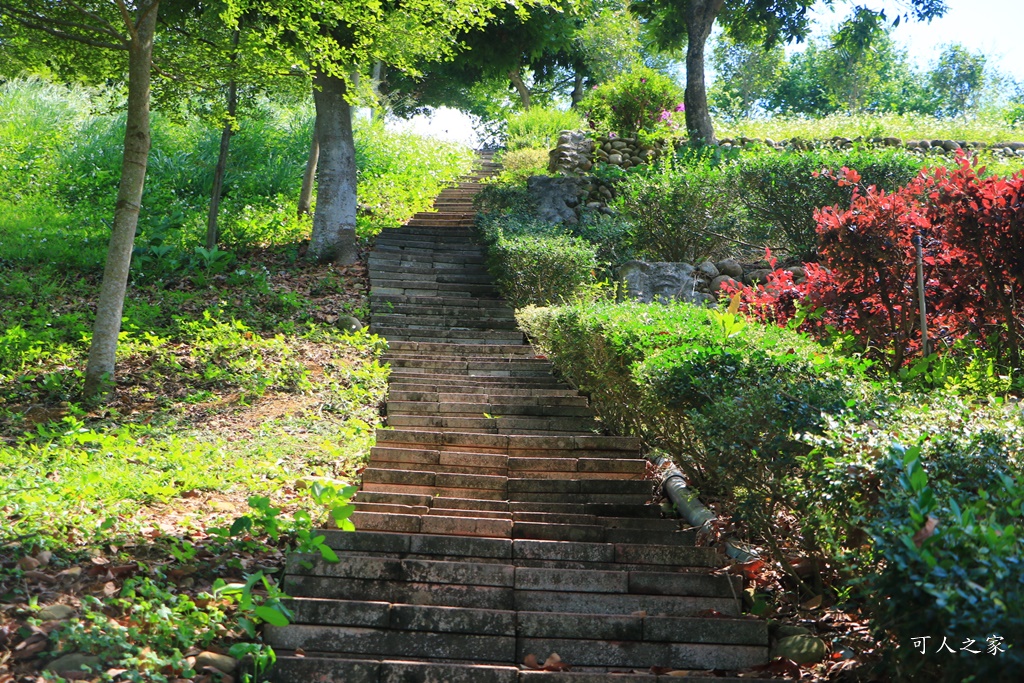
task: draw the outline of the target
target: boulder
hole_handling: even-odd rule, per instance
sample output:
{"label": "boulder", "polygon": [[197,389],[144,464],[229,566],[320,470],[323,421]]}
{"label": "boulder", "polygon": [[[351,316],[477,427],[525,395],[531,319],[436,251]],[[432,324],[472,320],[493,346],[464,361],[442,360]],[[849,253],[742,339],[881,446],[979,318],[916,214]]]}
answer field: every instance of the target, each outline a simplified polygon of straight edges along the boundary
{"label": "boulder", "polygon": [[697,276],[696,269],[690,264],[679,262],[657,262],[629,261],[618,269],[617,278],[623,285],[625,297],[647,303],[656,302],[666,303],[673,300],[679,300],[694,303],[702,303],[712,297],[699,291],[700,281]]}
{"label": "boulder", "polygon": [[814,636],[806,634],[799,634],[781,638],[772,646],[770,655],[772,658],[783,657],[799,664],[809,664],[822,661],[827,656],[828,648],[823,640]]}
{"label": "boulder", "polygon": [[198,671],[202,672],[205,667],[211,667],[227,674],[231,673],[237,667],[237,660],[230,656],[208,651],[204,651],[196,655],[194,668]]}
{"label": "boulder", "polygon": [[732,259],[725,259],[716,263],[715,266],[721,275],[727,275],[735,279],[741,279],[743,276],[743,268],[738,262]]}
{"label": "boulder", "polygon": [[71,653],[62,656],[51,662],[44,667],[44,670],[54,672],[58,674],[75,673],[81,673],[83,666],[93,670],[99,669],[101,661],[99,657],[94,656],[81,653]]}
{"label": "boulder", "polygon": [[773,271],[770,269],[757,269],[746,273],[743,277],[744,282],[749,285],[752,285],[756,282],[763,284],[767,283],[768,277]]}
{"label": "boulder", "polygon": [[69,619],[76,613],[75,609],[67,605],[61,604],[53,604],[43,608],[38,612],[36,616],[43,621],[61,621]]}
{"label": "boulder", "polygon": [[338,319],[335,324],[339,330],[351,333],[357,332],[363,328],[363,323],[353,316],[341,315]]}
{"label": "boulder", "polygon": [[698,265],[697,270],[709,280],[713,280],[721,275],[715,264],[710,261],[706,261]]}
{"label": "boulder", "polygon": [[720,275],[712,280],[710,286],[710,290],[713,294],[719,292],[725,283],[736,284],[736,280],[728,275]]}

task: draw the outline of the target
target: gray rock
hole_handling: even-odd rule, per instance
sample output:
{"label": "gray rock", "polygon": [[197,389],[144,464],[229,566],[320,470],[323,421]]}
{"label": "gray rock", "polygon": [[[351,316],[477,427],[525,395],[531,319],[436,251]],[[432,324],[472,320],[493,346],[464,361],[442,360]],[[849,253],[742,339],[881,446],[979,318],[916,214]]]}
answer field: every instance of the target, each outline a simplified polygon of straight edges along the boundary
{"label": "gray rock", "polygon": [[542,221],[552,224],[558,224],[562,223],[573,224],[578,220],[575,212],[572,207],[578,204],[578,198],[581,192],[581,185],[579,179],[570,177],[531,176],[527,181],[527,189],[536,202],[538,216]]}
{"label": "gray rock", "polygon": [[231,673],[237,667],[237,660],[227,655],[206,651],[197,654],[194,668],[200,672],[206,667],[212,667],[225,673]]}
{"label": "gray rock", "polygon": [[706,261],[698,265],[697,270],[709,280],[713,280],[721,274],[715,264],[710,261]]}
{"label": "gray rock", "polygon": [[622,156],[617,153],[611,153],[608,157],[608,163],[617,165],[622,163]]}
{"label": "gray rock", "polygon": [[821,661],[826,657],[828,649],[826,643],[821,639],[811,635],[793,635],[779,639],[771,649],[771,657],[783,657],[799,664],[809,664]]}
{"label": "gray rock", "polygon": [[951,140],[943,141],[941,146],[948,152],[954,152],[961,149],[961,146],[956,142]]}
{"label": "gray rock", "polygon": [[81,653],[71,653],[62,656],[51,662],[44,667],[44,670],[54,672],[60,674],[70,672],[81,672],[83,666],[88,667],[93,670],[98,669],[101,662],[100,658],[98,657]]}
{"label": "gray rock", "polygon": [[727,275],[720,275],[712,280],[710,286],[710,290],[713,294],[719,292],[724,284],[728,283],[735,284],[737,281],[733,278]]}
{"label": "gray rock", "polygon": [[769,275],[773,272],[771,269],[757,269],[749,272],[744,275],[743,279],[746,284],[751,285],[757,282],[765,284]]}
{"label": "gray rock", "polygon": [[363,328],[363,324],[356,318],[352,316],[343,315],[338,318],[335,324],[338,329],[347,332],[357,332]]}
{"label": "gray rock", "polygon": [[738,262],[732,259],[725,259],[716,263],[715,265],[720,274],[729,276],[735,279],[741,279],[743,276],[743,268]]}
{"label": "gray rock", "polygon": [[710,296],[700,292],[698,288],[701,281],[696,277],[696,270],[691,264],[675,262],[657,262],[629,261],[619,268],[617,272],[618,279],[623,283],[626,297],[647,303],[656,302],[666,303],[673,300],[692,302],[702,302]]}
{"label": "gray rock", "polygon": [[799,266],[793,266],[785,269],[791,273],[792,273],[794,280],[806,278],[806,272],[804,268]]}
{"label": "gray rock", "polygon": [[43,621],[62,621],[70,618],[76,613],[75,609],[67,605],[61,604],[54,604],[43,608],[38,612],[36,616]]}

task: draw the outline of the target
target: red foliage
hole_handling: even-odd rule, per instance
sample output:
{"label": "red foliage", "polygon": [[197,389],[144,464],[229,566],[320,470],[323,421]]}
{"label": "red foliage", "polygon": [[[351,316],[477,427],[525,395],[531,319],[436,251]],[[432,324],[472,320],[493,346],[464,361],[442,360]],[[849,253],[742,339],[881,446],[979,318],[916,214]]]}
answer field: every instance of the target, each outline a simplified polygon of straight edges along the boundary
{"label": "red foliage", "polygon": [[855,186],[850,208],[826,207],[817,211],[820,264],[806,264],[806,280],[797,284],[789,271],[777,269],[775,260],[768,254],[773,271],[764,285],[740,288],[744,310],[763,320],[785,325],[796,314],[798,304],[821,313],[802,322],[802,328],[822,337],[829,327],[852,335],[866,351],[886,356],[895,369],[921,350],[914,237],[922,237],[925,288],[930,337],[948,348],[954,341],[966,338],[996,343],[995,352],[1007,351],[1017,361],[1024,322],[1020,305],[1024,298],[1024,173],[1007,178],[981,178],[967,158],[961,155],[957,169],[926,172],[894,194],[861,185],[858,173],[844,167],[837,177],[838,183]]}

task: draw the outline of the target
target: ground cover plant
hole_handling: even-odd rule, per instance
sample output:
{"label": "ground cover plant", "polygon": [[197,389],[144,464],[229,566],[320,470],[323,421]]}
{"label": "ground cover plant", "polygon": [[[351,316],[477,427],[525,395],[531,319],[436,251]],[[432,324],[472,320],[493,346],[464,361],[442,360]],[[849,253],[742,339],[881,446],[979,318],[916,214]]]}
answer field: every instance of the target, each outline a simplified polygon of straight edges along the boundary
{"label": "ground cover plant", "polygon": [[[0,682],[25,674],[57,681],[56,670],[98,669],[88,680],[128,681],[219,680],[216,670],[234,667],[235,680],[253,679],[274,657],[259,641],[259,623],[283,623],[289,615],[276,581],[289,550],[334,555],[313,530],[322,524],[348,526],[349,500],[379,419],[388,370],[378,362],[386,342],[359,329],[368,316],[366,266],[312,265],[302,258],[310,225],[294,209],[311,134],[309,104],[263,100],[252,107],[233,140],[218,248],[204,249],[201,244],[218,133],[198,119],[156,117],[149,179],[118,351],[118,381],[103,404],[80,402],[95,297],[109,229],[104,222],[116,177],[119,116],[104,113],[103,91],[31,81],[7,81],[0,91],[0,109],[10,114],[0,135],[0,173],[9,185],[0,222],[0,592]],[[366,238],[424,208],[440,188],[461,174],[472,158],[466,149],[366,125],[357,134],[363,207],[360,231]]]}

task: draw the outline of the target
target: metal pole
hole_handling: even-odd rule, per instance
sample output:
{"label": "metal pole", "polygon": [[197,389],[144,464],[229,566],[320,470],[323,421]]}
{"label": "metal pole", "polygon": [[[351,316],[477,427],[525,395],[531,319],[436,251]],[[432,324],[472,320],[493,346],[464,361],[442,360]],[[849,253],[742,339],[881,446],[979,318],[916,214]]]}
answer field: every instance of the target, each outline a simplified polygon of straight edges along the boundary
{"label": "metal pole", "polygon": [[916,267],[920,320],[920,324],[922,336],[922,354],[924,358],[930,355],[928,330],[927,325],[927,316],[924,275],[923,272],[923,258],[922,237],[919,233],[913,237],[913,242],[916,248]]}

